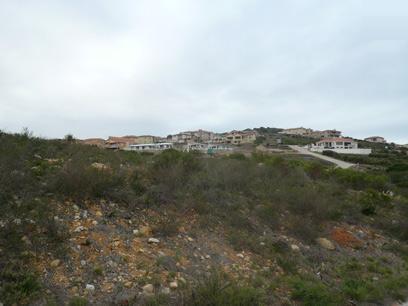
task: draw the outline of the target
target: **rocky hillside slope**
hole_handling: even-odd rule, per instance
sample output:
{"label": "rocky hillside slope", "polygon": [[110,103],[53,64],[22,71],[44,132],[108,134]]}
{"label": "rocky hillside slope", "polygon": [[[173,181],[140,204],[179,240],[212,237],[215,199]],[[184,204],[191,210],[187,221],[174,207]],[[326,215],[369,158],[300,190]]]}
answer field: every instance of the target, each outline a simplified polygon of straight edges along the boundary
{"label": "rocky hillside slope", "polygon": [[291,157],[255,154],[249,157],[234,153],[227,157],[213,157],[169,151],[157,155],[107,151],[66,141],[52,141],[34,138],[29,135],[11,135],[2,133],[0,152],[0,301],[4,305],[392,305],[405,300],[408,294],[408,203],[406,190],[394,185],[385,172],[360,172],[333,168],[322,164]]}

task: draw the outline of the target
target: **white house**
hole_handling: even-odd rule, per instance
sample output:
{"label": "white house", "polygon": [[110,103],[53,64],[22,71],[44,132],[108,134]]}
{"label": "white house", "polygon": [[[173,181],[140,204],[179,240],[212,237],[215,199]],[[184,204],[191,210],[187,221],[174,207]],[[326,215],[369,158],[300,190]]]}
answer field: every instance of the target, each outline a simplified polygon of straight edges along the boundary
{"label": "white house", "polygon": [[173,148],[173,143],[148,143],[146,144],[131,144],[124,150],[135,151],[160,151]]}
{"label": "white house", "polygon": [[326,138],[319,141],[314,144],[310,145],[309,146],[310,151],[318,152],[329,151],[333,151],[337,153],[344,154],[356,154],[367,155],[371,153],[371,149],[366,149],[358,148],[358,143],[350,138],[344,138],[338,137],[336,138]]}
{"label": "white house", "polygon": [[189,143],[191,144],[187,144],[184,148],[184,151],[188,151],[186,152],[193,151],[198,151],[207,152],[211,151],[214,152],[219,151],[223,151],[232,150],[232,148],[222,144],[212,144],[194,143]]}

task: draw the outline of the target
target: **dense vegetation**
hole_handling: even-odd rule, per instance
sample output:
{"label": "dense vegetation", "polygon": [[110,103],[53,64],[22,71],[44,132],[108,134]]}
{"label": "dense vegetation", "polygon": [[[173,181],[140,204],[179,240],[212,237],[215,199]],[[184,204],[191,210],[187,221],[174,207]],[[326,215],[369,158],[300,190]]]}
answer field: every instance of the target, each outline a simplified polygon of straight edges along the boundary
{"label": "dense vegetation", "polygon": [[[129,209],[148,208],[177,213],[191,208],[199,215],[202,229],[220,228],[236,251],[247,250],[263,258],[276,260],[285,273],[279,277],[266,271],[253,280],[243,282],[231,280],[218,272],[184,292],[182,302],[188,305],[258,305],[275,303],[275,288],[286,289],[293,301],[301,301],[305,305],[343,305],[348,301],[381,301],[386,298],[399,299],[406,297],[408,280],[408,203],[405,195],[406,181],[406,164],[398,162],[386,165],[386,170],[360,171],[335,169],[319,163],[263,154],[253,154],[250,158],[237,153],[226,157],[211,157],[169,150],[157,155],[110,151],[78,144],[71,138],[64,140],[46,140],[34,137],[27,133],[13,135],[0,133],[0,213],[1,217],[0,248],[0,301],[7,304],[26,303],[44,294],[41,278],[33,266],[33,252],[56,253],[63,256],[68,235],[66,230],[53,219],[53,204],[71,199],[84,206],[87,200],[103,200],[115,202]],[[394,259],[367,257],[356,258],[348,253],[324,258],[331,263],[322,282],[309,267],[322,266],[323,258],[316,251],[289,256],[290,248],[286,243],[277,238],[276,233],[292,237],[301,243],[316,249],[315,241],[325,233],[329,224],[336,222],[366,226],[395,239],[395,243],[384,246],[384,251]],[[174,235],[174,227],[164,219],[155,230],[162,235]],[[166,304],[166,299],[158,296],[147,302],[153,305]],[[71,305],[82,305],[87,301],[73,300]],[[41,231],[33,231],[34,225]]]}

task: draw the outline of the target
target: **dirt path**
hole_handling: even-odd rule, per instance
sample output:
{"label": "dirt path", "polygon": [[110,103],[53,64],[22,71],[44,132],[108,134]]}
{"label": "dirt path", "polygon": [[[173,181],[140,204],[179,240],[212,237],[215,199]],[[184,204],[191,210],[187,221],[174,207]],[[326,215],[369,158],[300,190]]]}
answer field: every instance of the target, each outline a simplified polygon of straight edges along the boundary
{"label": "dirt path", "polygon": [[335,164],[339,167],[345,169],[352,167],[354,164],[336,159],[331,157],[316,153],[312,152],[307,149],[306,148],[295,145],[290,145],[289,147],[295,151],[299,152],[299,153],[315,157],[316,158],[324,160]]}

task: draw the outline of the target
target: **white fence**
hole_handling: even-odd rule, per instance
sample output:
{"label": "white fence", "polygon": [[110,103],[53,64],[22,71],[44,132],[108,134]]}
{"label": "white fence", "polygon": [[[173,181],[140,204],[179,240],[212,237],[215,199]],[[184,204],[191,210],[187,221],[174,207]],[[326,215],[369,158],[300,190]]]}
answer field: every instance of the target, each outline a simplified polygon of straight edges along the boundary
{"label": "white fence", "polygon": [[364,155],[368,155],[372,153],[372,150],[368,148],[368,149],[359,148],[345,149],[332,149],[324,148],[316,146],[317,147],[311,147],[309,151],[322,153],[324,151],[332,151],[341,154],[351,154]]}

